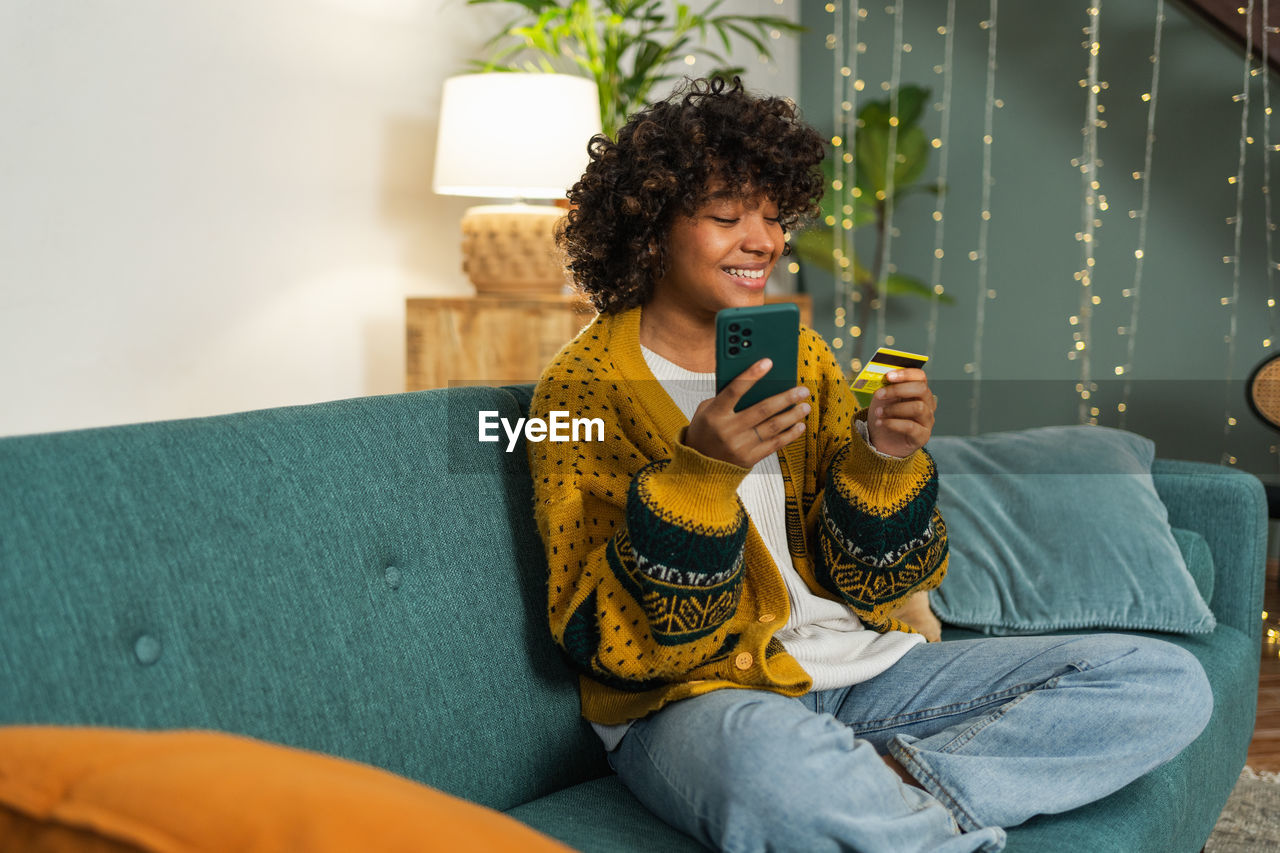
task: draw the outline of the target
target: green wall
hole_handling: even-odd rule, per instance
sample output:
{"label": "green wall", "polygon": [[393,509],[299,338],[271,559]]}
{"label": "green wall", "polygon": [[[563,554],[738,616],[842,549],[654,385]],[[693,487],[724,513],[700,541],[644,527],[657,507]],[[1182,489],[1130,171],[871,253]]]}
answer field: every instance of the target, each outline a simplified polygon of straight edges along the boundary
{"label": "green wall", "polygon": [[[1155,439],[1159,455],[1217,462],[1231,454],[1247,471],[1276,472],[1279,435],[1257,421],[1244,402],[1244,382],[1258,362],[1280,347],[1267,272],[1262,184],[1262,75],[1253,79],[1250,110],[1256,143],[1249,147],[1235,355],[1227,383],[1229,334],[1233,269],[1222,258],[1234,254],[1235,185],[1240,135],[1243,52],[1177,5],[1166,3],[1141,307],[1124,427]],[[997,295],[985,305],[978,432],[1080,421],[1080,362],[1068,360],[1081,289],[1072,275],[1082,267],[1082,174],[1069,161],[1082,155],[1088,54],[1082,46],[1088,5],[1006,0],[998,5],[996,95],[1004,104],[994,114],[987,284]],[[1130,176],[1143,168],[1151,63],[1156,3],[1113,1],[1102,6],[1099,60],[1107,127],[1099,130],[1100,179],[1110,209],[1099,214],[1093,291],[1103,299],[1094,309],[1091,379],[1102,425],[1118,426],[1123,383],[1113,368],[1125,362],[1128,342],[1115,329],[1130,325],[1131,301],[1120,293],[1133,285],[1139,222],[1127,213],[1141,207],[1141,183]],[[942,283],[956,304],[941,306],[929,375],[940,397],[938,434],[969,434],[975,384],[963,365],[974,361],[979,266],[968,254],[978,248],[988,33],[978,25],[990,14],[988,2],[957,2]],[[802,0],[801,107],[808,121],[830,136],[833,130],[834,52],[825,46],[835,18],[823,0]],[[945,38],[936,31],[946,20],[946,0],[898,2],[909,52],[902,55],[901,82],[929,86],[940,101]],[[932,197],[914,194],[899,204],[890,260],[904,273],[931,279],[935,233]],[[854,75],[867,83],[856,104],[884,97],[880,82],[889,80],[893,51],[893,7],[872,4],[859,24],[858,40],[866,44]],[[896,299],[887,309],[887,328],[900,348],[926,351],[930,305],[922,300]],[[815,301],[815,323],[824,336],[834,337],[832,277],[805,266],[800,279]],[[939,135],[941,112],[927,108],[925,121],[930,137]],[[869,227],[858,231],[860,256],[870,256]],[[878,325],[871,324],[867,349],[879,339]],[[936,180],[938,157],[934,152],[927,180]],[[1276,152],[1274,182],[1280,185],[1280,155]],[[1269,351],[1261,343],[1268,335],[1277,342]],[[1280,113],[1271,135],[1280,138]]]}

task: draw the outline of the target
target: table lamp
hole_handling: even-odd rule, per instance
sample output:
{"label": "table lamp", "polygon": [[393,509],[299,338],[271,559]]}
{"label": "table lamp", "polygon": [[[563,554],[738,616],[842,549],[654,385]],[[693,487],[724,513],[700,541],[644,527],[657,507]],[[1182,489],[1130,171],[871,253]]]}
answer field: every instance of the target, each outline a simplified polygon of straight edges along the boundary
{"label": "table lamp", "polygon": [[525,204],[526,199],[565,199],[567,190],[580,178],[588,162],[587,144],[601,129],[597,87],[590,79],[562,74],[497,72],[457,76],[444,81],[433,187],[438,194],[515,199],[514,204],[471,206],[462,218],[463,268],[479,293],[560,293],[568,281],[563,259],[554,242],[554,226],[567,213],[563,207]]}

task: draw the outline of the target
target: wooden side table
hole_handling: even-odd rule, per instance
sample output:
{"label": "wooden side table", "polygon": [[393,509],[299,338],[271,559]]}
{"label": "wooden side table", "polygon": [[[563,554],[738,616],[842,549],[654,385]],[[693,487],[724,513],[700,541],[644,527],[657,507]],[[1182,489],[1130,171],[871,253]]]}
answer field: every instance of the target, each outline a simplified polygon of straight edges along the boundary
{"label": "wooden side table", "polygon": [[536,382],[549,360],[595,316],[595,310],[578,296],[566,295],[524,296],[478,296],[409,298],[406,302],[407,362],[406,390],[413,391],[459,384],[501,384]]}
{"label": "wooden side table", "polygon": [[[537,382],[542,370],[560,348],[595,317],[595,310],[578,295],[506,296],[415,297],[406,299],[407,391],[446,387],[451,384],[500,384]],[[802,323],[811,324],[811,300],[805,294],[766,297],[767,302],[794,301],[800,306]]]}

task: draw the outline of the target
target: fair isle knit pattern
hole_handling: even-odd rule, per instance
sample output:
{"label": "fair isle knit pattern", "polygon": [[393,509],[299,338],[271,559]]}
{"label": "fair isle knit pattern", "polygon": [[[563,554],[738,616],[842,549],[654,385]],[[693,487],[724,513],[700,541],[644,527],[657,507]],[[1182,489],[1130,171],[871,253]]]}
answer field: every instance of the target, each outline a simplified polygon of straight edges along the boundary
{"label": "fair isle knit pattern", "polygon": [[[798,696],[810,690],[812,679],[773,635],[789,620],[786,583],[735,493],[748,470],[699,454],[681,443],[687,421],[646,366],[639,347],[640,308],[598,317],[552,360],[535,391],[530,416],[545,418],[553,410],[606,420],[605,441],[530,442],[527,446],[535,493],[535,517],[548,559],[548,616],[552,635],[579,673],[583,715],[593,722],[613,724],[644,716],[673,701],[723,688],[749,687]],[[799,381],[812,391],[806,432],[779,453],[786,494],[787,537],[795,571],[814,595],[848,604],[867,626],[878,631],[911,630],[888,615],[911,593],[936,587],[946,570],[946,530],[936,512],[936,471],[923,449],[902,460],[877,455],[855,432],[856,405],[832,354],[818,334],[801,330]]]}
{"label": "fair isle knit pattern", "polygon": [[[937,480],[932,461],[926,454],[931,471],[917,492],[906,494],[889,506],[869,504],[837,473],[822,506],[820,527],[821,535],[817,562],[819,583],[836,591],[868,626],[881,631],[889,629],[889,623],[876,610],[884,601],[896,601],[913,592],[930,578],[929,567],[940,564],[948,551],[944,523],[936,509]],[[845,471],[842,457],[849,452],[847,447],[838,453],[832,470]]]}

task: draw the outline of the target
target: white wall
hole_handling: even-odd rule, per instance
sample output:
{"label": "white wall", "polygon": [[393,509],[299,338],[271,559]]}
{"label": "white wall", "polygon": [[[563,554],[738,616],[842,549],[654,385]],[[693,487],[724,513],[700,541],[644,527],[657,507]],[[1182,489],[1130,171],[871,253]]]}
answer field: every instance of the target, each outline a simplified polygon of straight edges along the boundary
{"label": "white wall", "polygon": [[[460,269],[458,220],[472,200],[437,196],[430,189],[441,84],[481,54],[483,42],[512,14],[497,4],[474,6],[452,0],[0,0],[0,435],[203,415],[403,390],[404,366],[404,297],[471,291]],[[756,66],[750,84],[796,98],[798,75],[795,42],[783,37],[776,67]],[[737,10],[799,17],[796,0],[731,0]]]}

